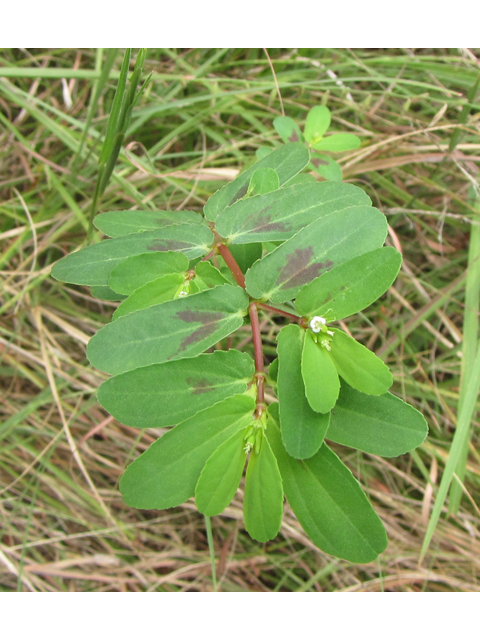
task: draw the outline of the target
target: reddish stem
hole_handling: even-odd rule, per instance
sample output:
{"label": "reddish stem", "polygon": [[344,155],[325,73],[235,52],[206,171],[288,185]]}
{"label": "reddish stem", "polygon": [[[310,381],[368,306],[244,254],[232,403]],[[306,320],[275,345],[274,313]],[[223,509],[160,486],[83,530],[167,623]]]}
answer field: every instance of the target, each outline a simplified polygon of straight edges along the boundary
{"label": "reddish stem", "polygon": [[296,322],[298,322],[302,319],[300,317],[296,315],[275,307],[262,303],[257,303],[258,307],[262,308],[263,309],[271,311],[279,315],[281,315],[290,319]]}
{"label": "reddish stem", "polygon": [[217,244],[217,248],[222,257],[232,273],[237,283],[245,290],[245,277],[232,254],[226,245],[221,243]]}
{"label": "reddish stem", "polygon": [[257,398],[256,417],[259,418],[263,412],[265,407],[264,402],[264,384],[265,380],[264,365],[263,348],[257,307],[257,303],[251,302],[249,306],[249,313],[251,324],[254,349],[255,373],[257,388]]}
{"label": "reddish stem", "polygon": [[[257,306],[259,303],[252,301],[249,305],[249,314],[251,323],[252,337],[254,348],[255,375],[257,390],[257,404],[255,412],[256,419],[260,417],[265,410],[264,383],[265,383],[264,362],[263,349],[259,319]],[[231,271],[236,281],[241,287],[245,289],[245,277],[231,252],[226,245],[218,242],[217,247],[218,251]],[[293,318],[292,314],[288,314]]]}

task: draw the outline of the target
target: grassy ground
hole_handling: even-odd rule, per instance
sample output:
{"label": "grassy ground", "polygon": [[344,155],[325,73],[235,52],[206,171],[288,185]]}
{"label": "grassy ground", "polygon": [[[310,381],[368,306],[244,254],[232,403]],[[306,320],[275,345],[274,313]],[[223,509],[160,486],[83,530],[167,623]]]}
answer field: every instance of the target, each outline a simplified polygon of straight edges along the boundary
{"label": "grassy ground", "polygon": [[[51,263],[85,242],[101,147],[123,53],[119,51],[105,87],[95,83],[107,52],[101,50],[0,49],[0,414],[0,588],[4,590],[65,591],[208,591],[213,588],[204,522],[191,502],[171,511],[139,512],[125,506],[117,486],[125,465],[156,438],[153,432],[140,433],[115,421],[96,403],[95,390],[104,377],[85,361],[85,344],[110,317],[115,304],[92,299],[87,288],[64,285],[49,278]],[[390,545],[376,562],[357,566],[323,554],[310,543],[287,507],[281,533],[273,542],[259,546],[243,530],[240,492],[222,517],[212,518],[221,590],[230,591],[479,591],[480,464],[478,422],[474,422],[461,505],[457,515],[442,514],[423,562],[419,565],[420,549],[456,428],[462,353],[474,354],[475,332],[463,335],[465,317],[478,322],[478,309],[465,306],[465,286],[476,265],[467,270],[472,221],[478,215],[466,196],[469,187],[478,180],[480,107],[465,99],[480,71],[480,50],[321,49],[270,49],[285,113],[302,123],[310,106],[326,102],[334,114],[332,130],[353,132],[362,139],[362,148],[339,157],[346,179],[364,188],[389,220],[389,242],[404,253],[404,265],[397,281],[382,301],[349,320],[349,331],[384,358],[394,372],[394,392],[423,412],[429,423],[430,437],[414,454],[384,460],[337,447],[369,494],[388,531]],[[125,144],[99,210],[134,208],[201,209],[206,199],[252,158],[257,146],[279,144],[271,120],[282,112],[282,103],[263,49],[149,50],[145,69],[154,75],[134,113]],[[262,317],[273,341],[278,328],[268,316]]]}

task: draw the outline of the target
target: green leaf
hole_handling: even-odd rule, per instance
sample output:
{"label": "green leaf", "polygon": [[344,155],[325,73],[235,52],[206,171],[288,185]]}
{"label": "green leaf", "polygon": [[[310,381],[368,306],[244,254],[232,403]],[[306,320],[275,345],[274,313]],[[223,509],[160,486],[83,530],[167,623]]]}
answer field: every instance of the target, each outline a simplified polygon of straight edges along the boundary
{"label": "green leaf", "polygon": [[111,319],[115,320],[123,316],[138,310],[147,308],[166,301],[174,299],[179,290],[183,286],[185,281],[184,276],[177,274],[171,274],[147,283],[135,291],[117,307]]}
{"label": "green leaf", "polygon": [[224,284],[228,284],[228,280],[223,276],[221,272],[210,263],[206,261],[198,263],[195,268],[195,283],[199,284],[202,290],[215,287]]}
{"label": "green leaf", "polygon": [[246,530],[252,538],[260,542],[265,542],[274,538],[279,533],[283,514],[283,493],[282,480],[275,457],[268,441],[264,435],[259,453],[252,450],[248,464],[245,482],[244,509],[244,521]]}
{"label": "green leaf", "polygon": [[263,251],[262,243],[250,243],[252,244],[236,245],[232,245],[229,247],[230,251],[235,259],[241,270],[244,274],[252,265],[252,264],[262,257]]}
{"label": "green leaf", "polygon": [[274,169],[278,174],[280,186],[305,168],[309,161],[309,152],[306,146],[300,143],[290,143],[275,150],[243,172],[232,182],[226,185],[212,196],[208,201],[204,209],[205,215],[208,220],[215,221],[217,217],[224,209],[245,196],[247,192],[251,176],[258,168],[267,167]]}
{"label": "green leaf", "polygon": [[306,141],[311,145],[318,139],[322,137],[329,127],[331,122],[331,114],[329,109],[325,106],[318,105],[314,107],[309,111],[305,124],[304,133]]}
{"label": "green leaf", "polygon": [[256,402],[250,397],[241,395],[231,397],[203,411],[183,422],[166,433],[128,467],[120,482],[120,490],[127,504],[138,509],[165,509],[180,505],[194,495],[196,485],[202,470],[210,456],[224,442],[251,423]]}
{"label": "green leaf", "polygon": [[295,308],[301,316],[330,316],[338,320],[345,318],[366,308],[386,292],[394,281],[400,268],[402,259],[401,254],[392,247],[383,247],[356,257],[330,270],[303,287],[298,294],[295,303]]}
{"label": "green leaf", "polygon": [[279,189],[279,179],[278,175],[274,169],[267,167],[263,167],[255,170],[251,177],[248,189],[248,193],[259,194],[265,194]]}
{"label": "green leaf", "polygon": [[302,287],[316,277],[340,264],[383,245],[387,231],[387,223],[384,215],[375,208],[366,206],[356,206],[338,212],[334,215],[323,217],[306,227],[253,265],[246,274],[246,289],[253,298],[283,302],[293,299]]}
{"label": "green leaf", "polygon": [[316,182],[316,178],[308,173],[300,173],[295,176],[286,182],[283,186],[283,188],[293,186],[299,184],[314,183]]}
{"label": "green leaf", "polygon": [[308,329],[305,333],[301,367],[307,400],[314,411],[322,413],[328,413],[334,407],[340,391],[340,383],[336,369],[327,349],[315,342],[312,334]]}
{"label": "green leaf", "polygon": [[305,332],[297,325],[291,324],[280,331],[277,338],[278,364],[277,395],[280,406],[280,420],[283,442],[287,451],[296,458],[302,459],[312,457],[322,445],[329,424],[329,413],[322,414],[314,411],[307,400],[301,367],[301,362]]}
{"label": "green leaf", "polygon": [[386,365],[375,354],[342,331],[331,328],[334,334],[331,344],[330,354],[340,376],[352,387],[363,393],[374,395],[382,395],[386,393],[393,383],[392,374]]}
{"label": "green leaf", "polygon": [[163,303],[124,316],[102,328],[90,341],[87,348],[87,355],[92,365],[103,371],[113,374],[117,374],[144,366],[198,355],[240,327],[247,312],[249,300],[243,289],[237,286],[225,285]]}
{"label": "green leaf", "polygon": [[189,266],[189,259],[182,253],[167,251],[165,252],[155,252],[136,255],[128,258],[119,263],[112,271],[108,282],[110,287],[116,292],[129,295],[144,285],[163,276],[173,274],[185,274]]}
{"label": "green leaf", "polygon": [[261,160],[274,151],[274,147],[262,146],[256,150],[255,155],[257,159],[257,160]]}
{"label": "green leaf", "polygon": [[325,155],[314,153],[311,157],[310,167],[317,173],[326,179],[326,180],[338,182],[342,181],[343,175],[341,167],[335,160]]}
{"label": "green leaf", "polygon": [[94,224],[102,233],[113,238],[125,236],[130,234],[152,230],[158,230],[170,226],[187,223],[192,224],[206,224],[201,214],[191,211],[148,211],[128,210],[126,211],[115,211],[102,213],[96,216],[94,220]]}
{"label": "green leaf", "polygon": [[268,370],[268,376],[272,381],[276,383],[277,382],[278,374],[278,357],[271,362],[269,367]]}
{"label": "green leaf", "polygon": [[217,218],[216,229],[219,234],[235,245],[244,243],[286,240],[305,227],[321,218],[336,215],[341,211],[360,205],[370,205],[370,199],[362,189],[346,183],[309,182],[283,188],[271,193],[242,200],[228,208]]}
{"label": "green leaf", "polygon": [[74,284],[97,285],[106,285],[113,270],[119,263],[129,257],[150,252],[157,252],[176,251],[184,253],[189,259],[205,255],[210,249],[213,241],[213,234],[206,226],[183,224],[165,228],[160,232],[154,231],[132,234],[128,236],[103,241],[99,243],[82,249],[61,259],[53,266],[51,274],[55,279]]}
{"label": "green leaf", "polygon": [[361,140],[353,134],[347,133],[338,133],[322,139],[319,141],[311,145],[315,150],[329,151],[334,152],[339,152],[357,149],[361,145]]}
{"label": "green leaf", "polygon": [[102,300],[111,301],[120,301],[126,298],[124,295],[117,293],[109,287],[105,285],[98,285],[90,287],[90,292],[92,296]]}
{"label": "green leaf", "polygon": [[289,117],[285,116],[279,116],[273,120],[273,125],[275,129],[285,143],[298,142],[303,142],[303,136],[299,127],[293,119]]}
{"label": "green leaf", "polygon": [[327,434],[329,440],[378,456],[393,457],[404,454],[418,447],[425,439],[428,433],[428,427],[425,419],[422,414],[413,407],[390,393],[379,396],[366,395],[343,383],[335,409],[332,412],[330,424]]}
{"label": "green leaf", "polygon": [[189,358],[142,367],[116,376],[104,382],[98,390],[98,400],[102,406],[118,420],[126,425],[143,428],[171,426],[228,397],[245,392],[254,375],[254,366],[252,358],[248,355],[235,350],[218,351]]}
{"label": "green leaf", "polygon": [[246,457],[244,437],[245,433],[242,429],[226,441],[211,455],[202,471],[195,490],[195,499],[198,510],[208,516],[214,516],[222,513],[232,500],[239,486],[245,465]]}
{"label": "green leaf", "polygon": [[[325,443],[316,454],[308,460],[299,461],[288,455],[283,446],[278,428],[271,418],[267,428],[267,434],[278,463],[287,500],[303,528],[314,544],[327,553],[355,563],[367,563],[372,561],[387,547],[387,537],[383,524],[373,509],[361,487],[350,471],[330,449]],[[271,414],[275,415],[275,405],[270,405]]]}

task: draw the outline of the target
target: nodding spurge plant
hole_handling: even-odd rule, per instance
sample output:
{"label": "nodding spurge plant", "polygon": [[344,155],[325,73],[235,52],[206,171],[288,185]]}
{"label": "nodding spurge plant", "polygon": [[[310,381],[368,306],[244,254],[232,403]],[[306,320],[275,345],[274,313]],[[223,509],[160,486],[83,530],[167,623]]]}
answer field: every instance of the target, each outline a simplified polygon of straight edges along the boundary
{"label": "nodding spurge plant", "polygon": [[[389,369],[380,359],[334,324],[362,310],[387,291],[399,271],[402,256],[392,247],[383,247],[387,231],[386,219],[359,187],[340,182],[305,182],[297,177],[310,163],[309,149],[297,141],[274,150],[212,196],[202,212],[124,211],[101,213],[95,217],[95,227],[111,238],[67,256],[55,264],[51,273],[57,280],[90,286],[94,296],[122,299],[110,323],[98,331],[88,343],[87,355],[92,365],[112,375],[98,388],[98,402],[120,422],[142,429],[175,425],[126,468],[119,487],[127,504],[140,509],[165,509],[179,505],[194,496],[199,511],[208,516],[218,515],[229,505],[239,486],[245,466],[244,521],[250,536],[261,543],[276,537],[281,525],[284,495],[310,539],[327,553],[358,563],[371,562],[387,545],[386,531],[354,476],[327,444],[333,442],[379,456],[398,456],[418,446],[427,435],[426,421],[418,411],[387,391],[393,383]],[[259,313],[277,314],[286,323],[277,335],[277,355],[266,372]],[[251,331],[254,355],[228,347],[227,336],[247,326]]]}

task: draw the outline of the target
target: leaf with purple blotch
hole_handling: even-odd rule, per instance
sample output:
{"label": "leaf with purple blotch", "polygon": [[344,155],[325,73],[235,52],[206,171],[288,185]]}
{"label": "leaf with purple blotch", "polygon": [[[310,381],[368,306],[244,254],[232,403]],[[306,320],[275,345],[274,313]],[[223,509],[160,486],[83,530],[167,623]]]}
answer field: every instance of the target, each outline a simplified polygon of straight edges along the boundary
{"label": "leaf with purple blotch", "polygon": [[198,355],[240,327],[247,312],[249,300],[244,290],[238,286],[223,285],[192,295],[165,302],[124,316],[100,329],[91,339],[87,348],[87,356],[94,367],[112,374],[116,374],[149,365]]}
{"label": "leaf with purple blotch", "polygon": [[324,178],[330,181],[341,182],[343,177],[342,168],[337,162],[328,156],[316,153],[312,153],[311,160],[309,167]]}
{"label": "leaf with purple blotch", "polygon": [[94,219],[94,224],[102,233],[113,238],[120,237],[135,233],[152,230],[159,230],[169,226],[181,224],[205,224],[206,221],[200,213],[192,211],[148,211],[128,210],[126,211],[119,211],[105,212],[97,215]]}
{"label": "leaf with purple blotch", "polygon": [[295,307],[298,313],[303,316],[328,316],[336,320],[341,320],[366,308],[386,292],[394,281],[400,268],[402,259],[401,254],[392,247],[382,247],[356,257],[333,268],[304,286],[296,296]]}
{"label": "leaf with purple blotch", "polygon": [[299,127],[293,119],[287,116],[278,116],[273,121],[273,125],[275,129],[285,143],[300,142],[304,142],[303,136]]}
{"label": "leaf with purple blotch", "polygon": [[246,273],[246,290],[254,298],[280,303],[293,299],[301,288],[310,281],[336,266],[364,253],[371,251],[383,245],[387,232],[387,223],[384,215],[374,207],[358,206],[339,211],[334,215],[321,218],[301,230],[295,235],[253,265]]}
{"label": "leaf with purple blotch", "polygon": [[209,228],[203,225],[184,224],[167,227],[161,231],[152,231],[137,233],[122,237],[106,240],[82,249],[63,258],[53,265],[51,274],[55,279],[73,284],[96,285],[107,285],[113,269],[121,262],[127,258],[149,252],[163,252],[172,251],[184,253],[190,260],[205,255],[211,248],[213,241],[213,234]]}
{"label": "leaf with purple blotch", "polygon": [[317,182],[308,182],[277,190],[273,192],[240,201],[229,207],[217,218],[216,231],[234,245],[247,243],[286,240],[306,226],[319,219],[339,212],[351,207],[372,204],[369,198],[363,190],[353,185],[345,183]]}
{"label": "leaf with purple blotch", "polygon": [[193,358],[186,358],[139,368],[113,377],[103,383],[98,390],[98,399],[101,405],[118,420],[124,424],[139,428],[162,427],[173,425],[182,421],[228,397],[245,392],[254,375],[254,364],[250,355],[234,350],[203,354]]}

